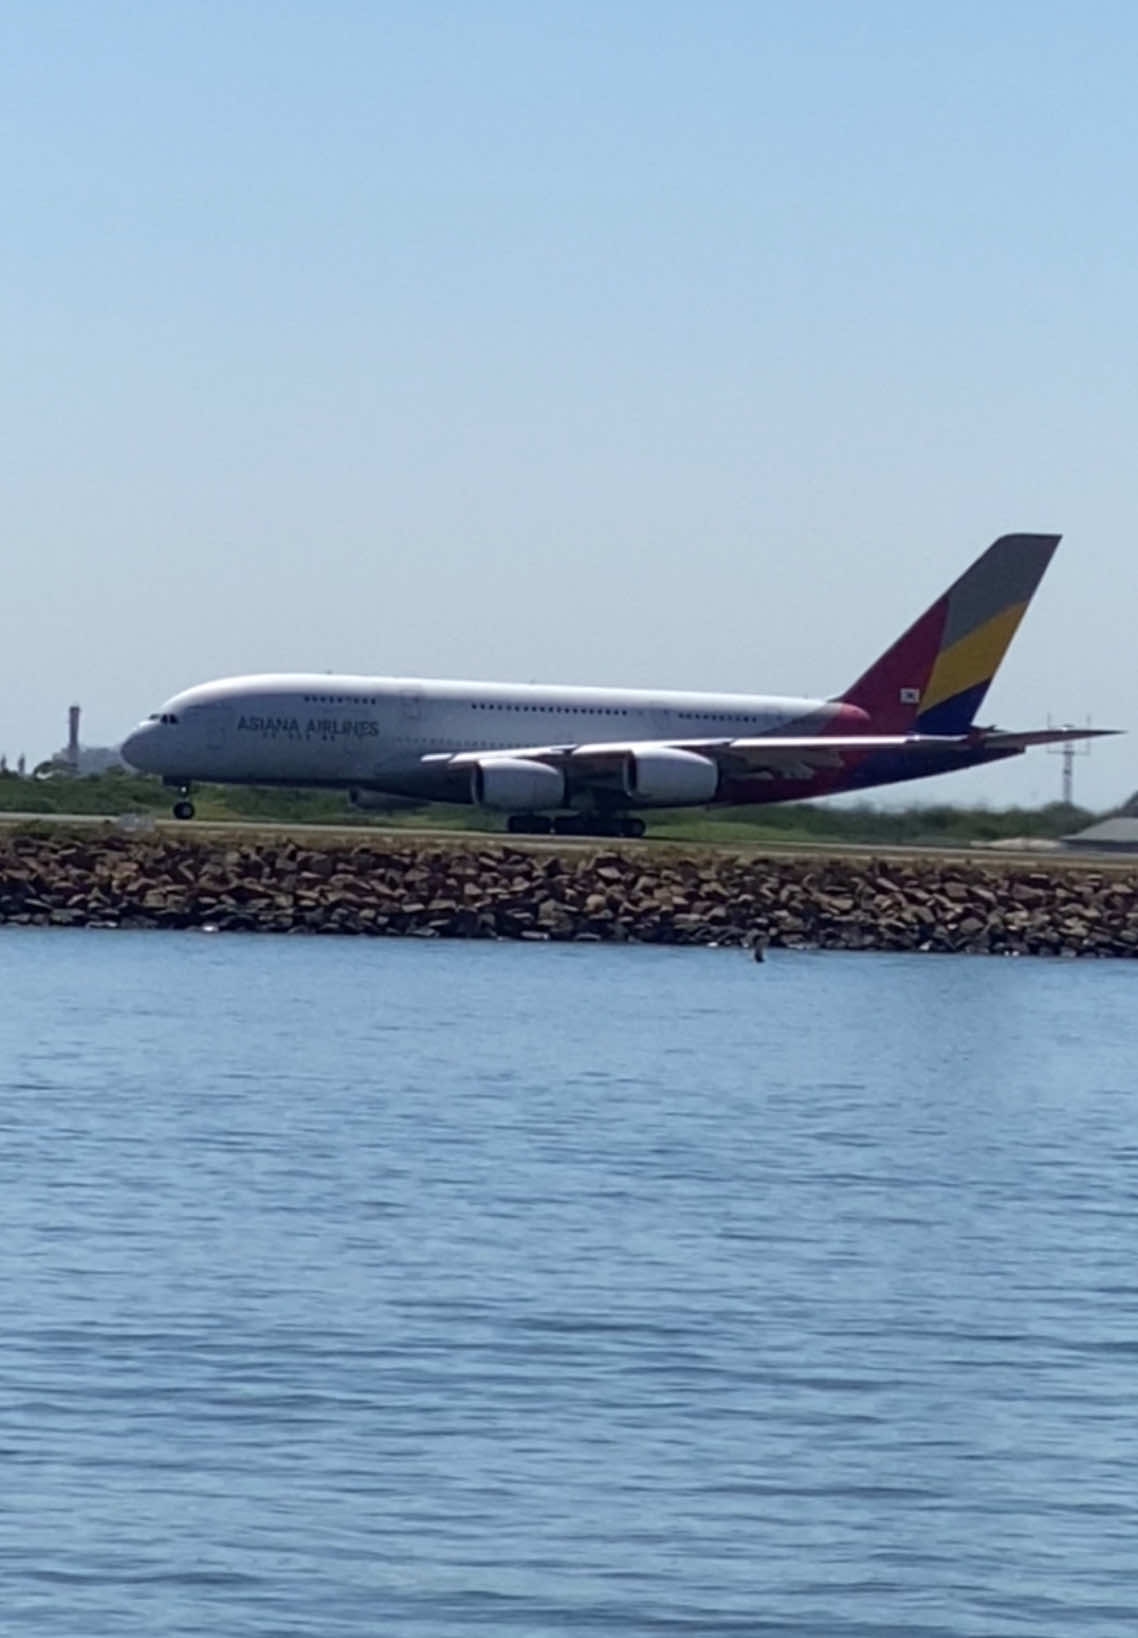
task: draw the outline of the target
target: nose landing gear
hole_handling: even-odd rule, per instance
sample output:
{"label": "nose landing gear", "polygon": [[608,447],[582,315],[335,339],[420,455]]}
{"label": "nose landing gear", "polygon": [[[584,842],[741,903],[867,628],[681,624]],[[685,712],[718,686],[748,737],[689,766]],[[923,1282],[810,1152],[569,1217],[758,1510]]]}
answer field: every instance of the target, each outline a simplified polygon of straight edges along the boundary
{"label": "nose landing gear", "polygon": [[178,799],[174,804],[172,809],[173,817],[179,820],[189,820],[194,817],[195,809],[190,797],[191,787],[189,783],[178,784]]}

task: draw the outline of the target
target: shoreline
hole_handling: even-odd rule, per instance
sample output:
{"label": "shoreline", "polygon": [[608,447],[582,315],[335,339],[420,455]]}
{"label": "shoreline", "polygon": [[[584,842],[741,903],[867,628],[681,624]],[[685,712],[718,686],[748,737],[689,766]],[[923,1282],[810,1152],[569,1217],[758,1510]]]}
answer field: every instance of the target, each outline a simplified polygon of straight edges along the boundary
{"label": "shoreline", "polygon": [[1082,859],[924,856],[882,849],[842,855],[689,847],[674,843],[540,843],[466,833],[452,840],[341,832],[326,840],[270,834],[131,832],[109,825],[101,830],[9,830],[0,834],[0,925],[205,929],[225,931],[671,944],[1026,955],[1131,957],[1138,954],[1138,865]]}

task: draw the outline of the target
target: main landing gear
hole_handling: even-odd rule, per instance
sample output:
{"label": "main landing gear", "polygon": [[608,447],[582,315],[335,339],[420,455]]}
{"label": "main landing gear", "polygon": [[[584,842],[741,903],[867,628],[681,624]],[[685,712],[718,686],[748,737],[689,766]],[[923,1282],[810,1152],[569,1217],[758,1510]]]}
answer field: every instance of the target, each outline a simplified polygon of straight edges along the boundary
{"label": "main landing gear", "polygon": [[645,835],[645,822],[636,815],[618,813],[606,814],[566,814],[552,819],[547,816],[536,814],[510,814],[507,819],[507,831],[511,834],[546,835],[639,838]]}

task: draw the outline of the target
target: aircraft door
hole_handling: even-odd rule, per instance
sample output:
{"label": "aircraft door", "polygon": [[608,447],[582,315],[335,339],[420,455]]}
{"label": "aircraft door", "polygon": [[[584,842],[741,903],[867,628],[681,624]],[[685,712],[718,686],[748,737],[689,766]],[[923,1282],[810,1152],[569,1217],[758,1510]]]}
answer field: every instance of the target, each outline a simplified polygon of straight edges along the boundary
{"label": "aircraft door", "polygon": [[422,722],[424,693],[422,687],[406,687],[400,691],[399,698],[400,719],[406,731],[412,731]]}
{"label": "aircraft door", "polygon": [[229,747],[229,734],[232,723],[232,709],[226,706],[201,706],[198,711],[197,715],[202,731],[203,742],[206,750],[211,753],[224,753]]}

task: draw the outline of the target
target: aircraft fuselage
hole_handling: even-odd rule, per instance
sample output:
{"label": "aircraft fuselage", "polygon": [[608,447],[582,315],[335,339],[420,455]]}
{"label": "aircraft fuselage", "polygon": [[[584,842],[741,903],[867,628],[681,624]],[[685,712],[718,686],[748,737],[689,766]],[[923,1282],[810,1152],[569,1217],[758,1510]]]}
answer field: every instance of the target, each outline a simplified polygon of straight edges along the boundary
{"label": "aircraft fuselage", "polygon": [[[420,799],[465,802],[473,799],[469,759],[483,753],[490,758],[535,747],[733,740],[788,736],[856,736],[866,732],[870,718],[856,706],[820,699],[322,675],[312,674],[222,679],[177,694],[131,734],[122,748],[129,763],[179,786],[201,781],[357,789]],[[890,764],[888,750],[868,754],[860,747],[829,768],[723,777],[706,803],[770,803],[921,775],[913,767]],[[991,756],[936,747],[921,774],[992,760]],[[564,807],[604,805],[605,793],[590,785],[574,792],[571,783]],[[610,803],[623,808],[660,806],[623,794]],[[449,762],[452,755],[464,755],[466,765],[456,770]]]}
{"label": "aircraft fuselage", "polygon": [[1055,535],[1018,534],[999,537],[840,697],[823,699],[294,674],[228,678],[180,693],[129,736],[122,749],[129,762],[183,788],[176,816],[191,817],[188,789],[193,781],[340,787],[425,800],[470,802],[511,815],[512,829],[553,814],[594,818],[604,833],[640,834],[644,826],[627,809],[797,800],[939,774],[1019,754],[1030,745],[1086,736],[1087,730],[1048,729],[1009,734],[976,726],[975,719],[992,679],[1059,542]]}

